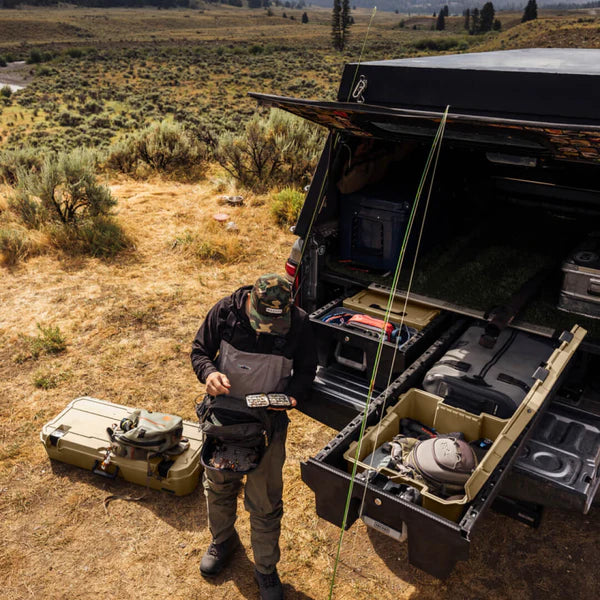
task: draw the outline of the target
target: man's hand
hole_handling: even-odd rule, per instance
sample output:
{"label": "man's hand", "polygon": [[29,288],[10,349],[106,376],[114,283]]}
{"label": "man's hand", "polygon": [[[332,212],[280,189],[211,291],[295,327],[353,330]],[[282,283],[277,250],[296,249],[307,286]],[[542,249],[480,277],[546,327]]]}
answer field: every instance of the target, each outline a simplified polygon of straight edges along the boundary
{"label": "man's hand", "polygon": [[208,394],[212,396],[225,395],[229,393],[229,389],[231,385],[226,375],[217,371],[216,371],[209,374],[206,379],[206,390]]}
{"label": "man's hand", "polygon": [[[289,396],[289,399],[291,403],[291,408],[295,408],[297,404],[296,398]],[[291,409],[282,408],[278,408],[270,406],[269,405],[268,410],[281,411],[289,410]]]}

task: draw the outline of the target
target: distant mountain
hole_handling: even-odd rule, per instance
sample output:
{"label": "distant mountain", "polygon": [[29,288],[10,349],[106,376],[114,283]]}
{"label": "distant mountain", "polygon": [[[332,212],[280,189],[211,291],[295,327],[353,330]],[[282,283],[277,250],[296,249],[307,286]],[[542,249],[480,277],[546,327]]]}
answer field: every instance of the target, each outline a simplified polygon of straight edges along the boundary
{"label": "distant mountain", "polygon": [[[376,5],[378,10],[414,14],[433,14],[447,3],[451,15],[461,15],[466,8],[482,7],[487,0],[465,0],[446,2],[442,0],[351,0],[351,7],[356,8],[372,8]],[[523,10],[528,0],[492,0],[496,9],[502,9]],[[312,5],[324,7],[332,7],[332,0],[309,0]],[[537,0],[538,7],[556,4],[562,0]],[[587,4],[591,0],[569,0],[573,6]]]}

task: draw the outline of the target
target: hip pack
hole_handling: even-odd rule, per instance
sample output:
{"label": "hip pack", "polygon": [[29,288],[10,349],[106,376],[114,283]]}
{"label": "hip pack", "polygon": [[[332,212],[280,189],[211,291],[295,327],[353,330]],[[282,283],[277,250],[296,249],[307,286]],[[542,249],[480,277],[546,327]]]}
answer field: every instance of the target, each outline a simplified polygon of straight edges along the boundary
{"label": "hip pack", "polygon": [[424,440],[402,436],[397,436],[393,438],[391,446],[391,460],[397,470],[403,475],[409,477],[427,485],[433,493],[445,495],[458,494],[464,492],[464,486],[477,466],[477,458],[471,446],[457,434],[448,434]]}
{"label": "hip pack", "polygon": [[131,458],[139,458],[141,454],[179,454],[187,448],[186,441],[182,438],[183,430],[183,421],[181,417],[164,413],[152,412],[142,409],[136,409],[127,417],[121,420],[120,424],[106,430],[112,445],[112,451],[118,456],[125,456]]}
{"label": "hip pack", "polygon": [[204,438],[201,460],[204,467],[209,469],[224,470],[246,473],[257,468],[272,437],[272,426],[271,421],[265,409],[248,407],[243,400],[226,396],[214,397],[207,395],[201,404],[197,405],[196,411]]}

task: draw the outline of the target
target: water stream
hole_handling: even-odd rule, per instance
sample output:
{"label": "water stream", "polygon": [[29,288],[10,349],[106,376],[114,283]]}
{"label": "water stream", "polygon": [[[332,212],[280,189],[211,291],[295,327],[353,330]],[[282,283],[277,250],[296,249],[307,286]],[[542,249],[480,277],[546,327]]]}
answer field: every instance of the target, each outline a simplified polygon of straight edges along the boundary
{"label": "water stream", "polygon": [[26,63],[23,61],[17,61],[19,62],[8,63],[6,68],[0,67],[0,88],[7,86],[14,92],[25,88],[26,84],[14,83],[14,77],[11,76],[15,69],[15,67],[20,67]]}

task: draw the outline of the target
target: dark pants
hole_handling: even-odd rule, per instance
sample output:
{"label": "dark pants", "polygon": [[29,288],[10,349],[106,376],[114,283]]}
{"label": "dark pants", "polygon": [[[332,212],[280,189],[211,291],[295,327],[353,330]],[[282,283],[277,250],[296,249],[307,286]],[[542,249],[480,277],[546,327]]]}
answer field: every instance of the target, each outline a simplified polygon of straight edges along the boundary
{"label": "dark pants", "polygon": [[242,479],[246,476],[244,503],[246,509],[250,514],[251,540],[256,568],[259,572],[266,574],[273,572],[280,557],[279,541],[281,520],[283,513],[283,504],[282,497],[283,487],[282,470],[285,458],[286,425],[275,432],[258,467],[246,475],[228,471],[204,470],[203,481],[204,492],[207,500],[208,522],[214,543],[221,543],[233,535],[236,518],[237,496],[242,486]]}

